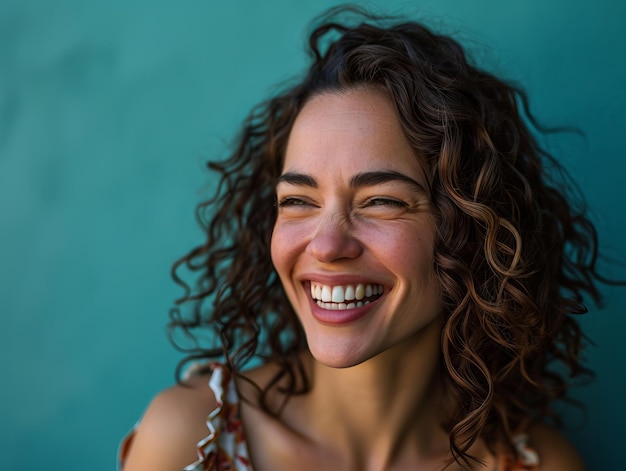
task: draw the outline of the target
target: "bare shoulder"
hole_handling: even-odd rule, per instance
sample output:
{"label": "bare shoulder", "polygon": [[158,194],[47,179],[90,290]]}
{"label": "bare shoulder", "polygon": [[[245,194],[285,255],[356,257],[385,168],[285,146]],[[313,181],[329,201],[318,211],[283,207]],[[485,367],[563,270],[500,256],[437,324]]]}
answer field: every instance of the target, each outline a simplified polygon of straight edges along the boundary
{"label": "bare shoulder", "polygon": [[529,431],[530,446],[539,454],[541,463],[540,467],[541,471],[560,471],[564,470],[573,471],[584,471],[587,469],[581,457],[574,448],[559,431],[545,424],[536,424]]}
{"label": "bare shoulder", "polygon": [[124,471],[132,471],[150,469],[154,471],[180,469],[196,461],[196,443],[208,434],[206,423],[207,416],[216,406],[216,399],[208,384],[209,375],[199,375],[180,385],[176,385],[165,390],[156,395],[146,410],[137,428],[124,463]]}

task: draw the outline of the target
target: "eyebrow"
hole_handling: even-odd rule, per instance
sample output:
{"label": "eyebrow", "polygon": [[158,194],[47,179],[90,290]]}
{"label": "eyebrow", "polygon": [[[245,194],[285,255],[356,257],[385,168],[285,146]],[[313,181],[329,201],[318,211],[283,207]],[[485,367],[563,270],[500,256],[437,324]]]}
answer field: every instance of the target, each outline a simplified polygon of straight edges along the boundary
{"label": "eyebrow", "polygon": [[[389,182],[398,181],[408,184],[418,191],[428,194],[425,187],[417,181],[401,173],[389,169],[384,171],[372,171],[359,173],[351,177],[350,182],[350,187],[354,189],[365,187],[373,186]],[[298,186],[305,186],[313,188],[317,188],[318,184],[314,177],[310,175],[296,172],[288,172],[278,177],[278,183],[284,182],[285,183]]]}
{"label": "eyebrow", "polygon": [[291,185],[300,186],[305,186],[315,188],[319,187],[318,186],[317,182],[312,176],[305,174],[293,172],[288,172],[281,175],[278,179],[278,183],[284,182]]}

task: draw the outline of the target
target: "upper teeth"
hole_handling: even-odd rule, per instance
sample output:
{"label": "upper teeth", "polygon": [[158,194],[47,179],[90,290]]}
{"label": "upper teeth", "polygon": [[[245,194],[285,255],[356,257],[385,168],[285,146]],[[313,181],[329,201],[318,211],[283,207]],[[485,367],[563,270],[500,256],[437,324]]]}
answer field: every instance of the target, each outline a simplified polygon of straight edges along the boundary
{"label": "upper teeth", "polygon": [[325,302],[342,303],[353,300],[361,300],[368,297],[383,293],[384,287],[378,284],[365,284],[361,283],[354,285],[336,285],[334,286],[311,282],[311,294],[312,298]]}

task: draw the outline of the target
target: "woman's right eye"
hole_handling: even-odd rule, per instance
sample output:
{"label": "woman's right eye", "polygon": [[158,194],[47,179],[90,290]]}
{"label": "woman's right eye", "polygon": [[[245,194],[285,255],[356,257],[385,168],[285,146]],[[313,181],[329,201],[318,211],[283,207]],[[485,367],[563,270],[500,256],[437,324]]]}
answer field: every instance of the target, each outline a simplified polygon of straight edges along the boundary
{"label": "woman's right eye", "polygon": [[307,201],[303,199],[295,197],[287,197],[280,199],[277,203],[278,207],[301,206],[307,206],[311,204]]}

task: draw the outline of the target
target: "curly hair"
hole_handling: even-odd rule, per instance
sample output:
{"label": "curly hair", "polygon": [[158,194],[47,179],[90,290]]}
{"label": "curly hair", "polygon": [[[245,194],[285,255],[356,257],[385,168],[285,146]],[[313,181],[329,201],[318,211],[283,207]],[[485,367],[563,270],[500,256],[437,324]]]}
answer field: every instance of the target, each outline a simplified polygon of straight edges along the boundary
{"label": "curly hair", "polygon": [[[530,113],[524,91],[473,65],[458,42],[414,22],[389,21],[357,11],[359,21],[354,25],[339,18],[337,10],[329,12],[314,25],[307,44],[312,64],[303,78],[252,110],[229,158],[207,165],[221,176],[214,197],[198,206],[196,215],[206,234],[206,241],[175,263],[171,274],[186,292],[171,312],[170,336],[179,330],[194,340],[201,329],[214,329],[214,341],[205,347],[196,341],[179,365],[177,376],[189,360],[223,357],[238,372],[254,357],[277,363],[280,371],[266,389],[259,389],[260,403],[270,413],[266,394],[280,382],[286,398],[309,390],[298,353],[307,347],[304,334],[271,263],[269,246],[276,215],[275,188],[282,166],[288,137],[296,116],[311,97],[327,91],[344,91],[357,87],[377,87],[389,97],[415,154],[424,157],[429,165],[432,206],[437,226],[434,261],[442,293],[443,314],[441,381],[454,406],[444,425],[449,435],[452,460],[471,468],[469,448],[480,437],[492,451],[503,444],[515,455],[511,436],[529,421],[549,419],[559,424],[552,402],[565,397],[572,378],[590,375],[580,359],[585,338],[574,316],[584,313],[583,297],[601,304],[598,282],[608,282],[597,272],[597,237],[577,188],[560,164],[539,145],[534,133],[545,132]],[[194,287],[183,281],[182,269],[195,276]],[[180,304],[193,307],[183,314]]]}

